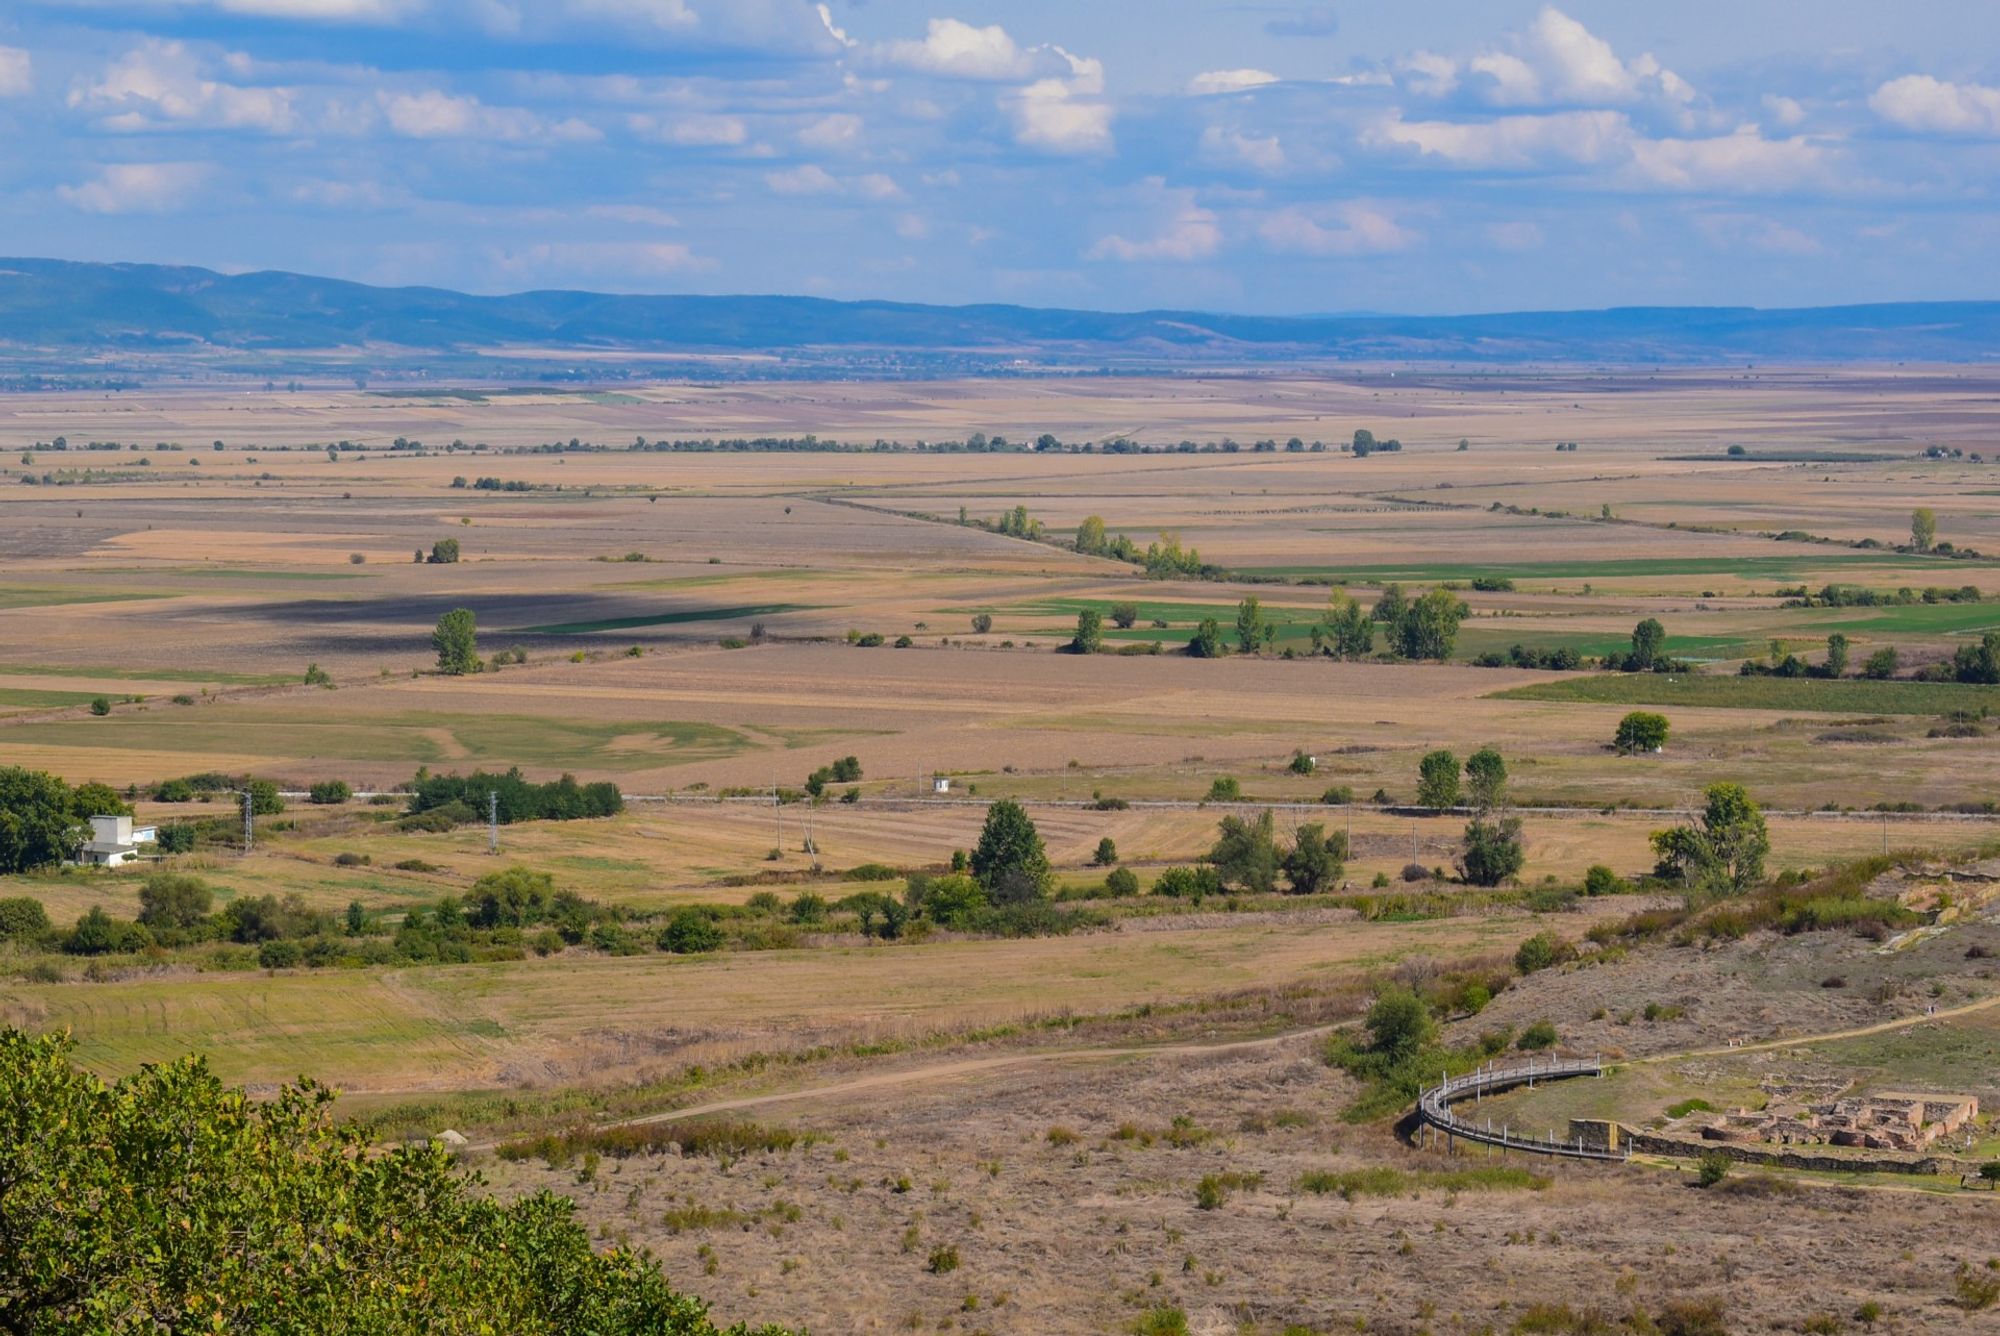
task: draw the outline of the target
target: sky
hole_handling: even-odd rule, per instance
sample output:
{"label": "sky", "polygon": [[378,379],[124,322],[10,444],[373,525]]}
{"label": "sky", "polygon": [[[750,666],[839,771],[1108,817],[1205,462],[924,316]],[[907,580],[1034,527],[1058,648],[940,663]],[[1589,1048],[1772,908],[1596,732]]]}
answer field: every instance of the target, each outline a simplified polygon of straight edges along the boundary
{"label": "sky", "polygon": [[2000,7],[1991,0],[1560,0],[509,0],[8,0],[0,9],[0,254],[285,270],[488,292],[557,287],[636,292],[787,293],[932,302],[1282,313],[1441,313],[1643,305],[1798,305],[2000,297]]}

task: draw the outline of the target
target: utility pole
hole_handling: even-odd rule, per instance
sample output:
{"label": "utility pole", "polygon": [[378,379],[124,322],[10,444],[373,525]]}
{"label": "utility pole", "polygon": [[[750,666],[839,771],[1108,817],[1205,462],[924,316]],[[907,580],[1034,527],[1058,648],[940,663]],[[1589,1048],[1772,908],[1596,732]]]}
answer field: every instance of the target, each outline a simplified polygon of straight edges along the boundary
{"label": "utility pole", "polygon": [[243,805],[243,850],[247,855],[254,847],[254,799],[251,791],[247,789],[242,793]]}
{"label": "utility pole", "polygon": [[776,845],[782,856],[783,846],[783,836],[782,803],[777,784],[774,776],[772,784],[773,801],[776,818],[777,837]]}
{"label": "utility pole", "polygon": [[489,790],[489,855],[497,855],[499,851],[499,842],[497,808],[497,791]]}

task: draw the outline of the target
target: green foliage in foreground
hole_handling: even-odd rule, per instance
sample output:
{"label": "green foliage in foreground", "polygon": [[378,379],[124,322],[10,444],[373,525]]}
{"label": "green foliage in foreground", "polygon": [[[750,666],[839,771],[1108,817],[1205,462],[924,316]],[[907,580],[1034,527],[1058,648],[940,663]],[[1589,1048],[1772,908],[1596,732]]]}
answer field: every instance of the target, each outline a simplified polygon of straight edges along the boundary
{"label": "green foliage in foreground", "polygon": [[672,1291],[648,1256],[622,1248],[595,1252],[568,1199],[543,1192],[505,1206],[477,1192],[478,1177],[456,1171],[445,1152],[428,1146],[381,1151],[330,1115],[331,1092],[307,1081],[262,1104],[216,1080],[197,1057],[145,1069],[112,1085],[74,1066],[67,1036],[35,1036],[0,1030],[0,1328],[20,1333],[127,1333],[169,1331],[404,1333],[591,1333],[595,1336],[714,1336],[703,1302]]}
{"label": "green foliage in foreground", "polygon": [[1507,1166],[1484,1166],[1463,1170],[1437,1171],[1407,1171],[1390,1166],[1377,1166],[1357,1170],[1308,1172],[1299,1179],[1298,1190],[1319,1195],[1338,1195],[1349,1201],[1362,1196],[1399,1197],[1427,1188],[1455,1192],[1470,1191],[1545,1190],[1552,1180],[1522,1168]]}

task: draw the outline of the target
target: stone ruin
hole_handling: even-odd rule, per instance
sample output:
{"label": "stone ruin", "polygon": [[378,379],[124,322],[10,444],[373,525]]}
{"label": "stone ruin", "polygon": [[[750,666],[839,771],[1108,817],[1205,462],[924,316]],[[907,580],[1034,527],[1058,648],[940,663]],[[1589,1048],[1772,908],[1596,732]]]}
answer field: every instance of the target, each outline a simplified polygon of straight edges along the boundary
{"label": "stone ruin", "polygon": [[1980,1104],[1974,1095],[1888,1092],[1838,1097],[1820,1103],[1755,1111],[1738,1110],[1715,1119],[1698,1129],[1702,1139],[1710,1141],[1767,1143],[1789,1145],[1828,1145],[1911,1152],[1927,1150],[1941,1138],[1961,1131],[1977,1118]]}

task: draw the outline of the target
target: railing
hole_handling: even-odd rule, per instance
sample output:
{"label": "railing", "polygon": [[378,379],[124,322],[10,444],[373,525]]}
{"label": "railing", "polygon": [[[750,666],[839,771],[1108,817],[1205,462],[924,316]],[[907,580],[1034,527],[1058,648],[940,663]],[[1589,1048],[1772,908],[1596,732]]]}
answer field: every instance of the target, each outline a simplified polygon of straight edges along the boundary
{"label": "railing", "polygon": [[1594,1160],[1623,1161],[1629,1157],[1629,1151],[1587,1147],[1580,1138],[1560,1139],[1553,1134],[1538,1136],[1516,1130],[1503,1121],[1497,1128],[1492,1120],[1461,1116],[1451,1105],[1465,1100],[1484,1101],[1482,1096],[1542,1081],[1603,1076],[1602,1060],[1550,1057],[1505,1065],[1491,1064],[1462,1075],[1445,1079],[1420,1094],[1419,1115],[1423,1124],[1450,1137],[1525,1152]]}

